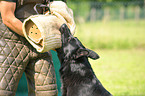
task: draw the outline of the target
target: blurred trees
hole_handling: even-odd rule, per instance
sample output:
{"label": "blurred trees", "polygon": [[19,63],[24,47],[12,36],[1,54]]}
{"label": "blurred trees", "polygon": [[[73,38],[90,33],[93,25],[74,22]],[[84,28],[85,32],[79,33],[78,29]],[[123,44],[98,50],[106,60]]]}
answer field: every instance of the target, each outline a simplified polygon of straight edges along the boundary
{"label": "blurred trees", "polygon": [[[125,2],[143,2],[139,4],[140,7],[144,7],[145,5],[145,0],[66,0],[72,2],[78,2],[76,1],[81,2],[87,1],[94,2],[102,2],[106,3],[117,2],[124,2],[124,7],[125,5],[127,8],[127,4]],[[93,6],[93,5],[92,4],[92,6]]]}
{"label": "blurred trees", "polygon": [[102,21],[115,20],[124,20],[130,18],[135,19],[137,22],[140,19],[145,18],[145,12],[144,14],[145,8],[145,0],[67,0],[68,2],[69,7],[73,9],[74,13],[75,18],[76,16],[76,21],[80,22],[89,21],[104,20]]}
{"label": "blurred trees", "polygon": [[121,2],[119,1],[124,2],[137,1],[140,1],[145,2],[145,0],[67,0],[70,1],[92,1],[105,2]]}

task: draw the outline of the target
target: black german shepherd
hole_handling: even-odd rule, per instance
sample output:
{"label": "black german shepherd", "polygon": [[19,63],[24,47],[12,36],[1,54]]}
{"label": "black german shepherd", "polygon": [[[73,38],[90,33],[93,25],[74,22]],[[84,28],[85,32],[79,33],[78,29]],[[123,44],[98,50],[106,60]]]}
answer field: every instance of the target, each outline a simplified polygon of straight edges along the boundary
{"label": "black german shepherd", "polygon": [[88,60],[88,56],[89,57],[93,59],[97,59],[99,58],[98,54],[91,50],[85,48],[79,40],[71,34],[69,29],[66,24],[63,24],[60,29],[61,34],[62,46],[61,48],[57,49],[56,50],[61,64],[60,73],[61,78],[62,82],[62,87],[63,93],[62,91],[62,96],[112,96],[102,85],[95,75]]}

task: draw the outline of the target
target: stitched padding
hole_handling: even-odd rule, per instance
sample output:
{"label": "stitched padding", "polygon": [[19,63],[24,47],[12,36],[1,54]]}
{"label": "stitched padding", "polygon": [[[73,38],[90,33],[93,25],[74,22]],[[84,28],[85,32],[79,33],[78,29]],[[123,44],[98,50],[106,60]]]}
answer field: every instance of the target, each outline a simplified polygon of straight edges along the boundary
{"label": "stitched padding", "polygon": [[[14,34],[10,31],[9,30],[3,23],[0,23],[0,30],[3,30],[0,33],[0,64],[0,80],[1,84],[0,85],[0,89],[6,90],[5,89],[8,91],[13,91],[15,92],[17,88],[18,82],[19,81],[21,77],[25,67],[26,67],[26,64],[24,63],[27,63],[29,59],[28,60],[29,55],[30,54],[28,54],[30,50],[29,50],[27,46],[23,45],[24,42],[17,41],[15,40],[20,40],[23,38],[19,38],[16,34]],[[26,41],[25,44],[28,44]]]}
{"label": "stitched padding", "polygon": [[[36,50],[30,45],[26,39],[11,31],[2,23],[1,24],[1,19],[0,22],[0,65],[0,95],[6,95],[13,96],[15,93],[20,79],[24,71],[26,71],[26,75],[28,79],[28,86],[32,88],[29,88],[29,95],[32,94],[39,94],[42,96],[44,90],[45,95],[46,94],[53,94],[56,96],[57,96],[57,91],[55,75],[54,68],[52,64],[51,57],[51,55],[47,53],[39,54],[41,53],[36,52]],[[43,78],[40,78],[40,76],[43,76]],[[33,75],[34,73],[34,77]]]}

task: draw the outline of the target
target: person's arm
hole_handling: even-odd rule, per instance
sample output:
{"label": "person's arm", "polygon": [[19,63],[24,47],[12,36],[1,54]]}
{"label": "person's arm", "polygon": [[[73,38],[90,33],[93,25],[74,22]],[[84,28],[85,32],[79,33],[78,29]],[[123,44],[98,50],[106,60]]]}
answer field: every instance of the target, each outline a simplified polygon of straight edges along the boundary
{"label": "person's arm", "polygon": [[0,10],[3,22],[3,23],[7,26],[12,30],[18,34],[22,36],[24,36],[22,29],[22,22],[18,19],[16,18],[14,13],[16,8],[16,3],[14,2],[0,1]]}

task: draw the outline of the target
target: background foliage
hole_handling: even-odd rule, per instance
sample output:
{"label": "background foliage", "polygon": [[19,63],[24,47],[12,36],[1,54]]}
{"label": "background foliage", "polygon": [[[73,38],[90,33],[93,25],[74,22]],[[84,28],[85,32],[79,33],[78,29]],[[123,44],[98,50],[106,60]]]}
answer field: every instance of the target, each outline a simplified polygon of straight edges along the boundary
{"label": "background foliage", "polygon": [[[68,2],[73,1],[90,1],[103,2],[117,2],[121,1],[125,2],[138,1],[136,0],[67,0]],[[142,2],[144,2],[144,0],[139,0]]]}

